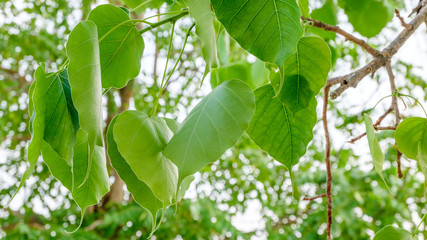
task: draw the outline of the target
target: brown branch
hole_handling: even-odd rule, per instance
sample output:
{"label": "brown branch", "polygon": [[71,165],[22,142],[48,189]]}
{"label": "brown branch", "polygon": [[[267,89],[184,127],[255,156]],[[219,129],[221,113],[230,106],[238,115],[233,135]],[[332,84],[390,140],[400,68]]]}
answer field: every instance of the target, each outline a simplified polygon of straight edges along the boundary
{"label": "brown branch", "polygon": [[306,201],[312,201],[316,199],[325,197],[328,195],[325,193],[317,196],[311,197],[304,197],[303,200]]}
{"label": "brown branch", "polygon": [[302,16],[302,20],[306,20],[312,22],[312,26],[329,31],[331,31],[341,35],[347,40],[348,40],[358,45],[368,52],[370,54],[375,57],[378,55],[382,54],[381,52],[377,50],[372,47],[364,40],[360,39],[349,33],[337,26],[327,24],[320,21]]}
{"label": "brown branch", "polygon": [[[395,127],[397,127],[401,120],[398,103],[396,93],[397,93],[397,89],[395,83],[395,76],[394,76],[390,61],[386,64],[386,68],[389,78],[390,82],[390,86],[392,94],[392,106],[394,110],[395,114]],[[401,157],[402,155],[398,149],[397,150],[397,157],[396,162],[397,160],[398,177],[400,178],[403,176],[401,170]]]}
{"label": "brown branch", "polygon": [[366,65],[350,73],[343,76],[333,78],[328,80],[327,85],[330,86],[340,84],[340,85],[335,91],[331,93],[331,98],[335,99],[343,93],[347,89],[350,87],[356,87],[361,80],[368,75],[375,72],[380,68],[386,65],[408,39],[423,22],[427,20],[427,3],[420,8],[419,13],[408,25],[410,25],[413,27],[403,29],[401,33],[382,51],[381,50],[382,54],[377,55],[373,60]]}
{"label": "brown branch", "polygon": [[395,13],[397,17],[400,21],[401,25],[402,26],[406,28],[410,26],[410,25],[407,24],[404,19],[400,14],[400,12],[396,9],[395,8]]}
{"label": "brown branch", "polygon": [[327,172],[327,185],[326,189],[327,199],[327,240],[331,239],[332,214],[332,182],[331,163],[330,159],[331,149],[331,144],[329,132],[328,127],[327,114],[328,102],[330,86],[325,86],[324,90],[323,115],[322,119],[324,128],[326,145],[325,149],[326,151],[325,156],[325,160]]}

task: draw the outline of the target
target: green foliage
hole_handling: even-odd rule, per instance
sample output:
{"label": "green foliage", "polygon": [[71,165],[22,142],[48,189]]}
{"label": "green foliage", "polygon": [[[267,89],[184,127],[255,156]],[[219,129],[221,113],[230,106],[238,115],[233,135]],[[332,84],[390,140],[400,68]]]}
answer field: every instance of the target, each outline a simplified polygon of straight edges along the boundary
{"label": "green foliage", "polygon": [[358,1],[348,0],[338,0],[339,6],[344,9],[345,12],[348,17],[349,21],[353,26],[355,30],[361,34],[367,37],[372,37],[378,34],[393,17],[393,9],[390,5],[389,0],[362,0]]}
{"label": "green foliage", "polygon": [[141,66],[141,60],[144,48],[144,43],[141,35],[127,14],[121,9],[112,5],[106,4],[97,7],[89,13],[88,20],[93,21],[97,26],[99,42],[99,49],[101,69],[102,85],[103,88],[121,88],[125,86],[129,80],[135,78],[139,74]]}
{"label": "green foliage", "polygon": [[399,125],[396,131],[396,135],[395,135],[397,147],[398,147],[399,151],[406,155],[407,157],[416,160],[419,154],[419,146],[421,146],[421,149],[425,149],[427,146],[427,118],[413,117],[404,120]]}
{"label": "green foliage", "polygon": [[269,0],[265,1],[251,0],[238,0],[232,1],[212,0],[212,5],[218,19],[223,25],[229,34],[246,50],[263,61],[274,63],[281,66],[285,59],[296,51],[297,44],[303,33],[302,27],[300,23],[301,12],[295,0]]}
{"label": "green foliage", "polygon": [[328,46],[323,40],[317,37],[302,37],[298,43],[296,53],[287,58],[281,69],[280,78],[280,86],[277,92],[278,97],[286,107],[294,113],[295,113],[306,108],[325,84],[328,73],[331,67],[331,54]]}
{"label": "green foliage", "polygon": [[392,226],[387,226],[382,229],[374,236],[373,240],[414,240],[415,238],[407,231],[403,229],[394,227]]}
{"label": "green foliage", "polygon": [[253,141],[278,161],[285,165],[291,171],[293,166],[298,163],[299,159],[305,154],[308,144],[312,138],[313,128],[317,120],[316,109],[317,102],[314,98],[310,103],[308,107],[296,113],[292,113],[292,111],[281,103],[275,95],[272,85],[266,85],[255,90],[256,107],[256,111],[253,117],[247,132]]}
{"label": "green foliage", "polygon": [[[336,15],[338,10],[336,5],[335,0],[326,0],[322,7],[317,9],[314,9],[311,14],[312,18],[323,22],[332,25],[337,25],[337,15]],[[336,33],[335,32],[325,31],[325,30],[309,26],[308,28],[307,26],[306,32],[311,32],[325,39],[335,39],[336,35]]]}
{"label": "green foliage", "polygon": [[383,166],[385,158],[380,146],[377,138],[375,135],[375,131],[372,120],[369,116],[369,115],[365,113],[364,116],[365,125],[366,129],[366,133],[368,141],[370,152],[373,160],[373,164],[375,169],[380,176],[381,178],[388,188],[386,181],[385,181],[382,173],[383,169]]}

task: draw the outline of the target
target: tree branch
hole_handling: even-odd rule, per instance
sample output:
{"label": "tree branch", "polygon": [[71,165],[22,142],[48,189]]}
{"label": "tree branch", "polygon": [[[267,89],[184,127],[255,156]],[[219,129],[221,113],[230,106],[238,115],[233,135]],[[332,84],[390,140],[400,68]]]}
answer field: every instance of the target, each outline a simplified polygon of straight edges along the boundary
{"label": "tree branch", "polygon": [[184,11],[178,14],[171,17],[165,19],[159,22],[152,24],[149,26],[140,30],[140,34],[142,34],[153,29],[158,27],[167,23],[174,22],[175,22],[179,19],[189,14],[189,12],[188,10],[184,10]]}
{"label": "tree branch", "polygon": [[316,199],[325,197],[328,195],[325,193],[322,194],[317,196],[311,197],[304,197],[303,200],[306,201],[312,201]]}
{"label": "tree branch", "polygon": [[329,132],[328,128],[327,115],[328,102],[330,86],[325,86],[324,90],[323,115],[322,119],[325,135],[326,147],[325,160],[327,172],[327,183],[326,192],[328,201],[327,202],[327,240],[331,239],[332,214],[332,182],[331,163],[330,159],[331,149],[331,145]]}
{"label": "tree branch", "polygon": [[366,65],[350,73],[343,76],[332,78],[327,80],[327,86],[333,86],[331,85],[341,84],[335,91],[331,93],[331,98],[335,99],[341,95],[344,91],[350,87],[356,87],[361,80],[369,74],[376,72],[380,68],[386,65],[390,60],[397,52],[421,24],[427,20],[427,4],[424,4],[419,10],[418,14],[408,25],[412,26],[404,29],[382,52],[382,54],[378,55],[370,62]]}
{"label": "tree branch", "polygon": [[327,31],[331,31],[339,34],[346,38],[345,39],[350,41],[360,46],[370,54],[375,57],[383,53],[375,49],[368,44],[364,40],[360,39],[340,28],[340,27],[327,24],[320,21],[302,16],[301,18],[308,21],[312,22],[313,26]]}

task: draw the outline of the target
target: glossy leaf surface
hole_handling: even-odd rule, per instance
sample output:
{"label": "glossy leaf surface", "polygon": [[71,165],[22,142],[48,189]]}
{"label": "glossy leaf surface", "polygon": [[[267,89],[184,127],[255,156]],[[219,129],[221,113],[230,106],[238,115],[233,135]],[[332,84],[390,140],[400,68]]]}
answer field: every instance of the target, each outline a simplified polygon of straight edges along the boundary
{"label": "glossy leaf surface", "polygon": [[411,117],[401,122],[396,130],[395,137],[397,146],[400,152],[404,154],[409,158],[413,159],[417,159],[419,151],[418,148],[419,145],[423,146],[423,148],[427,150],[427,119],[419,117]]}
{"label": "glossy leaf surface", "polygon": [[102,85],[103,88],[109,88],[111,87],[120,88],[124,87],[129,80],[134,78],[139,74],[141,66],[141,59],[144,48],[144,42],[141,35],[135,26],[135,22],[122,23],[130,20],[130,16],[117,6],[106,4],[97,7],[90,12],[88,19],[94,22],[97,26],[99,42],[100,60],[101,65]]}
{"label": "glossy leaf surface", "polygon": [[385,227],[378,232],[376,234],[373,239],[374,240],[414,240],[417,238],[412,237],[411,233],[403,229],[394,227],[390,225]]}
{"label": "glossy leaf surface", "polygon": [[249,127],[247,131],[252,140],[262,149],[268,153],[274,158],[286,166],[290,170],[299,160],[305,153],[308,144],[313,137],[313,128],[317,120],[316,109],[317,102],[314,98],[308,107],[294,114],[275,97],[275,93],[272,86],[268,84],[255,90],[256,106],[256,110]]}
{"label": "glossy leaf surface", "polygon": [[247,84],[239,80],[231,80],[223,83],[217,87],[198,104],[197,104],[184,121],[169,143],[164,151],[164,155],[174,162],[178,168],[179,172],[178,186],[185,177],[193,174],[201,169],[206,165],[215,161],[229,148],[233,146],[247,128],[254,112],[255,106],[253,93]]}
{"label": "glossy leaf surface", "polygon": [[296,51],[297,44],[303,33],[303,30],[300,21],[301,13],[296,0],[268,0],[264,1],[254,0],[235,0],[231,1],[223,0],[212,0],[212,5],[219,21],[223,24],[227,31],[243,48],[263,61],[274,63],[281,66],[284,60]]}

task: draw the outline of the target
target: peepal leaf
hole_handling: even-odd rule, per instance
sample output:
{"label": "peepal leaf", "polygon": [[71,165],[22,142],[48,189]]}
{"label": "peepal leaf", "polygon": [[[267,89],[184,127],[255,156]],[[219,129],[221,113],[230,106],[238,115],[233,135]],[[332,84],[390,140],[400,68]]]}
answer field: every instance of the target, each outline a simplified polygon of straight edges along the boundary
{"label": "peepal leaf", "polygon": [[286,60],[281,71],[284,78],[280,80],[280,86],[278,92],[278,97],[291,111],[295,113],[307,107],[311,101],[325,84],[331,65],[331,53],[329,47],[321,38],[312,36],[308,37],[304,37],[298,42],[297,51]]}
{"label": "peepal leaf", "polygon": [[211,0],[215,12],[218,19],[224,26],[229,34],[246,50],[263,61],[275,63],[280,67],[285,59],[295,52],[297,44],[303,33],[303,30],[300,22],[301,12],[297,3],[295,0],[267,0],[263,1],[257,0],[235,0],[231,1],[223,0]]}
{"label": "peepal leaf", "polygon": [[178,166],[179,174],[178,186],[180,186],[184,178],[195,173],[201,169],[206,165],[217,160],[228,149],[233,146],[247,128],[254,112],[255,105],[253,93],[247,84],[239,80],[231,80],[223,83],[217,87],[198,104],[190,113],[167,145],[163,154]]}
{"label": "peepal leaf", "polygon": [[123,157],[118,150],[117,145],[114,139],[113,132],[114,126],[118,117],[117,115],[110,123],[107,133],[107,144],[108,154],[110,158],[112,166],[117,172],[121,179],[126,183],[127,189],[131,192],[134,197],[135,201],[144,208],[148,210],[151,216],[152,220],[152,228],[154,229],[157,224],[156,217],[158,210],[162,209],[163,203],[159,200],[157,198],[149,187],[141,180],[135,174],[130,166]]}
{"label": "peepal leaf", "polygon": [[95,146],[103,146],[103,135],[102,126],[103,122],[102,115],[102,94],[101,77],[100,62],[97,31],[96,25],[91,21],[82,21],[74,28],[69,37],[66,47],[68,59],[70,60],[68,69],[69,81],[71,88],[72,101],[78,113],[80,127],[87,134],[87,138],[89,149],[87,163],[87,171],[82,184],[88,178],[91,171],[91,167],[93,160],[92,154],[95,150]]}
{"label": "peepal leaf", "polygon": [[130,22],[123,24],[122,23],[131,19],[121,8],[109,4],[105,4],[97,7],[90,12],[88,19],[94,22],[97,26],[99,40],[100,61],[101,65],[102,87],[107,88],[113,87],[117,88],[121,88],[125,86],[129,80],[134,78],[139,74],[141,65],[141,59],[144,48],[144,42],[141,35],[135,26],[135,23]]}
{"label": "peepal leaf", "polygon": [[35,72],[35,82],[32,84],[29,95],[30,100],[29,109],[31,119],[30,122],[32,137],[28,151],[28,159],[30,163],[30,167],[26,171],[15,195],[23,185],[25,181],[31,174],[38,158],[40,154],[41,149],[45,143],[50,144],[54,151],[61,156],[66,164],[70,165],[73,153],[73,147],[75,139],[75,135],[78,128],[78,124],[77,113],[72,103],[69,83],[66,70],[53,75],[45,72],[45,65],[41,64]]}
{"label": "peepal leaf", "polygon": [[382,151],[380,146],[378,140],[375,135],[375,129],[374,129],[372,120],[369,116],[369,115],[365,113],[364,115],[364,119],[366,128],[366,133],[368,141],[370,151],[373,161],[374,167],[377,172],[378,173],[388,189],[389,189],[387,184],[383,176],[382,171],[385,158]]}
{"label": "peepal leaf", "polygon": [[376,35],[381,32],[381,31],[392,18],[393,16],[393,8],[390,4],[389,0],[360,0],[356,1],[352,0],[338,0],[339,6],[344,9],[345,14],[349,17],[347,18],[354,28],[354,30],[366,37],[372,37]]}
{"label": "peepal leaf", "polygon": [[211,12],[210,1],[208,0],[183,0],[189,9],[189,14],[195,19],[196,29],[196,34],[200,39],[202,43],[202,48],[203,56],[206,62],[206,69],[204,73],[204,78],[210,70],[214,68],[217,68],[219,63],[217,55],[217,49],[216,42],[215,31],[213,23],[214,17],[212,10]]}
{"label": "peepal leaf", "polygon": [[[322,7],[317,9],[314,9],[311,14],[312,18],[323,22],[332,25],[337,25],[337,7],[335,2],[334,4],[334,0],[326,0]],[[335,39],[336,35],[336,33],[335,32],[327,31],[323,29],[317,28],[312,26],[308,26],[306,30],[306,32],[311,32],[316,34],[324,39]]]}
{"label": "peepal leaf", "polygon": [[313,128],[317,120],[316,108],[317,102],[313,98],[308,107],[296,113],[292,113],[292,111],[281,103],[279,99],[275,97],[275,93],[272,86],[269,84],[255,90],[256,107],[256,111],[254,115],[247,131],[250,137],[260,148],[268,153],[278,161],[286,166],[291,171],[293,165],[297,164],[300,158],[305,154],[308,143],[313,139]]}
{"label": "peepal leaf", "polygon": [[157,117],[148,117],[145,113],[137,111],[125,111],[119,115],[114,126],[114,139],[117,143],[117,147],[119,151],[137,177],[150,187],[155,196],[166,206],[173,203],[175,199],[177,190],[178,171],[177,166],[168,159],[162,152],[165,148],[173,134],[164,119]]}
{"label": "peepal leaf", "polygon": [[374,240],[414,240],[417,239],[413,237],[410,232],[406,231],[406,230],[389,225],[385,227],[378,232],[376,234],[373,239]]}
{"label": "peepal leaf", "polygon": [[419,117],[412,117],[406,119],[399,124],[395,134],[395,138],[397,146],[400,152],[404,154],[409,158],[413,159],[417,159],[419,152],[418,146],[421,145],[423,149],[427,152],[427,119]]}

